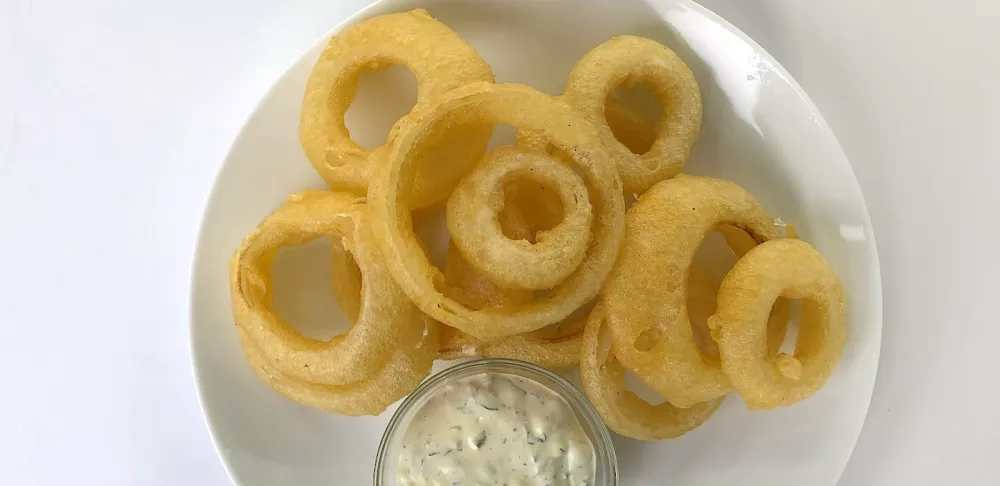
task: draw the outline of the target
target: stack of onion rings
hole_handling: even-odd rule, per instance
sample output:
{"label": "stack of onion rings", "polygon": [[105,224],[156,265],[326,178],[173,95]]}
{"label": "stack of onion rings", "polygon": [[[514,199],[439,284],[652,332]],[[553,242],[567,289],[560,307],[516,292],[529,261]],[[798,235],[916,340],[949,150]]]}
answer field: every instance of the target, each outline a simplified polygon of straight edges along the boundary
{"label": "stack of onion rings", "polygon": [[[480,339],[445,325],[442,332],[441,359],[452,359],[477,356],[523,360],[549,368],[564,368],[577,363],[584,325],[595,303],[591,301],[560,322],[529,333],[493,340]],[[535,244],[547,231],[557,227],[565,218],[566,196],[561,197],[554,185],[542,183],[529,176],[514,179],[502,185],[502,194],[494,194],[493,209],[486,219],[496,239],[496,224],[501,233],[512,241],[525,246]],[[523,289],[502,287],[470,265],[460,251],[453,245],[449,249],[443,271],[447,287],[446,294],[471,309],[516,305],[531,301],[533,293]],[[611,102],[608,107],[609,124],[621,138],[636,146],[651,145],[655,135],[651,123],[619,102]],[[510,147],[503,147],[497,150],[501,159],[507,156],[537,156],[536,152],[527,152]],[[701,322],[707,335],[705,320],[715,310],[714,301],[717,282],[710,295],[701,293],[705,300],[712,300],[713,306]],[[503,210],[495,211],[502,201]],[[571,186],[583,183],[574,181]]]}
{"label": "stack of onion rings", "polygon": [[615,356],[628,368],[675,406],[686,407],[722,396],[730,390],[729,382],[720,368],[705,360],[695,342],[687,311],[687,280],[691,262],[705,235],[722,223],[742,229],[760,243],[777,237],[772,220],[752,196],[735,184],[725,180],[691,176],[679,176],[657,184],[640,198],[629,211],[625,235],[618,261],[605,286],[604,293],[608,324],[615,337]]}
{"label": "stack of onion rings", "polygon": [[[422,10],[380,16],[350,27],[332,38],[308,80],[299,129],[304,152],[334,192],[309,190],[293,195],[244,239],[230,265],[232,305],[239,340],[253,372],[275,390],[300,403],[346,415],[377,414],[416,387],[428,375],[434,360],[478,356],[518,359],[557,369],[579,363],[585,392],[612,430],[643,441],[678,437],[708,420],[731,389],[739,393],[751,411],[788,405],[815,393],[829,378],[847,340],[843,290],[827,262],[788,225],[786,235],[753,197],[731,181],[680,174],[700,129],[703,107],[694,74],[671,49],[635,35],[615,37],[591,50],[574,66],[562,95],[553,98],[524,85],[494,84],[490,66],[460,37]],[[278,250],[324,236],[331,237],[333,293],[352,327],[326,342],[305,338],[271,310],[271,264]],[[343,117],[353,100],[359,70],[401,63],[417,75],[418,101],[392,128],[385,144],[367,151],[350,139]],[[738,260],[721,282],[692,262],[707,233],[719,231]],[[649,87],[664,109],[660,121],[652,123],[614,97],[613,90],[641,83]],[[802,323],[793,355],[780,352],[790,315],[788,299],[803,299]],[[643,401],[624,387],[624,372],[631,371],[666,400],[657,406]],[[511,124],[519,129],[517,146],[485,150],[494,124]],[[626,214],[624,194],[637,200]]]}
{"label": "stack of onion rings", "polygon": [[[369,203],[376,217],[378,244],[397,282],[422,311],[439,321],[476,337],[490,339],[533,331],[562,320],[596,296],[616,257],[622,231],[624,211],[620,181],[594,129],[571,108],[559,100],[523,85],[478,83],[459,88],[438,99],[435,106],[406,121],[384,163],[374,175],[369,188]],[[587,186],[589,200],[594,212],[590,238],[585,257],[572,273],[548,291],[546,297],[520,305],[497,308],[471,309],[444,294],[444,275],[429,262],[413,232],[409,206],[405,197],[413,183],[422,152],[439,137],[438,132],[452,127],[486,122],[493,124],[504,123],[542,134],[559,149],[570,155]]]}

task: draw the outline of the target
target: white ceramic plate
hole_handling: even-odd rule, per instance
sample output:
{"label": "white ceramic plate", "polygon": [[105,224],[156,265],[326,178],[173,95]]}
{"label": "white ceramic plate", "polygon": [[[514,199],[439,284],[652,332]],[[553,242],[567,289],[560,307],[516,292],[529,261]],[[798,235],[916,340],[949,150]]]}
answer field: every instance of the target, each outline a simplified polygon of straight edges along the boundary
{"label": "white ceramic plate", "polygon": [[[707,424],[676,441],[645,443],[619,438],[617,445],[623,484],[744,485],[835,485],[850,455],[865,418],[876,373],[881,335],[881,291],[876,249],[867,211],[852,170],[830,129],[798,85],[767,53],[735,28],[698,5],[685,0],[592,2],[584,6],[579,1],[385,0],[349,19],[350,24],[383,13],[424,7],[467,39],[494,68],[498,82],[515,81],[558,95],[571,67],[586,51],[616,34],[633,33],[657,39],[677,51],[697,74],[704,100],[704,125],[687,171],[730,178],[748,188],[775,214],[796,224],[803,238],[822,250],[843,280],[849,304],[849,339],[841,362],[828,384],[815,396],[790,408],[749,414],[738,397],[731,397]],[[299,406],[274,393],[252,375],[237,344],[229,302],[227,262],[243,236],[292,192],[323,185],[299,148],[297,130],[302,94],[312,65],[326,43],[325,37],[291,67],[266,95],[235,141],[206,209],[193,279],[192,346],[202,403],[221,456],[235,481],[242,485],[357,485],[370,483],[378,441],[392,410],[378,417],[346,418]],[[283,254],[276,263],[277,307],[293,323],[317,336],[330,334],[330,315],[342,326],[343,320],[331,299],[323,249],[315,246]],[[378,93],[377,87],[359,92],[358,103],[366,108],[364,117],[349,113],[349,125],[358,140],[377,140],[400,110],[399,98]]]}

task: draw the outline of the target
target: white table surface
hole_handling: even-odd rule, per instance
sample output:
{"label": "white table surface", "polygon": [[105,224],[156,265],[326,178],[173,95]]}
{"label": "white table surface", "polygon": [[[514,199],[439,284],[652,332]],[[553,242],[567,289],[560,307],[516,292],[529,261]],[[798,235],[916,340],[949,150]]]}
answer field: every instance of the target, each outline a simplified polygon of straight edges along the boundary
{"label": "white table surface", "polygon": [[[258,98],[301,51],[366,1],[306,0],[120,1],[0,0],[0,257],[0,485],[226,485],[228,480],[211,443],[196,398],[188,348],[188,283],[200,213],[226,149]],[[923,0],[707,0],[702,2],[741,28],[778,58],[809,92],[835,130],[853,164],[873,216],[883,273],[885,318],[881,366],[869,418],[841,485],[994,485],[1000,482],[1000,421],[997,410],[1000,343],[998,230],[1000,202],[1000,95],[997,90],[1000,73],[1000,4],[986,0],[937,1]]]}

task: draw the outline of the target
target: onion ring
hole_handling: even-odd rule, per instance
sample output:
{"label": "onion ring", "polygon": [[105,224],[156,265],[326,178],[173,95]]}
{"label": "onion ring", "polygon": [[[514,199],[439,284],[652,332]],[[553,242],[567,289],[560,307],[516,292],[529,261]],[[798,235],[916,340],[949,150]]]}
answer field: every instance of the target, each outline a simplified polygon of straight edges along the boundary
{"label": "onion ring", "polygon": [[[472,173],[461,181],[449,198],[447,205],[447,223],[453,242],[470,264],[480,273],[502,287],[534,289],[545,289],[553,287],[572,273],[584,258],[590,237],[592,210],[584,181],[573,169],[540,152],[509,146],[499,148],[489,153]],[[505,204],[504,185],[519,178],[528,178],[553,189],[562,201],[563,219],[554,228],[538,232],[533,243],[523,239],[515,240],[504,236],[498,217]]]}
{"label": "onion ring", "polygon": [[688,408],[678,408],[666,401],[656,406],[646,402],[624,387],[625,369],[612,353],[612,337],[605,323],[604,307],[599,304],[595,308],[587,322],[581,350],[580,372],[584,391],[609,428],[622,435],[647,441],[678,437],[699,426],[709,418],[724,400],[724,396],[707,402],[695,404]]}
{"label": "onion ring", "polygon": [[689,269],[695,253],[705,236],[720,224],[732,225],[748,233],[758,243],[777,237],[773,221],[751,195],[734,183],[719,179],[682,175],[659,183],[639,198],[629,211],[619,258],[604,287],[603,295],[609,327],[614,335],[615,356],[628,368],[675,406],[687,407],[725,395],[731,388],[721,369],[704,359],[693,336],[687,310]]}
{"label": "onion ring", "polygon": [[[751,410],[768,409],[792,404],[813,394],[827,381],[839,359],[846,341],[846,317],[843,291],[840,282],[821,254],[805,242],[792,239],[778,239],[760,244],[745,255],[724,278],[719,291],[718,310],[708,321],[713,336],[719,345],[722,369]],[[782,352],[771,358],[765,354],[768,310],[778,296],[803,299],[801,319],[793,357]]]}
{"label": "onion ring", "polygon": [[[615,261],[623,229],[623,205],[621,183],[594,129],[564,102],[523,85],[479,83],[462,87],[448,93],[438,100],[433,108],[421,113],[400,132],[386,161],[376,172],[369,190],[369,204],[376,217],[376,238],[393,276],[408,295],[421,310],[437,320],[480,338],[497,338],[532,331],[560,321],[595,297]],[[552,289],[544,299],[537,299],[523,305],[475,310],[466,307],[443,294],[444,278],[440,271],[427,260],[413,231],[408,204],[402,194],[408,194],[420,154],[439,130],[470,124],[505,123],[544,134],[556,147],[572,156],[588,187],[588,195],[595,212],[591,240],[584,259],[574,272]]]}
{"label": "onion ring", "polygon": [[[646,38],[625,35],[615,37],[590,50],[574,67],[570,74],[562,97],[598,129],[603,145],[607,147],[621,178],[625,194],[641,194],[658,182],[673,177],[681,172],[699,133],[702,120],[702,101],[697,81],[688,66],[668,47]],[[611,115],[630,115],[616,104],[609,102],[609,94],[620,86],[630,87],[641,82],[650,88],[663,107],[664,112],[655,129],[655,140],[650,144],[643,144],[641,138],[627,144],[616,135],[615,127],[611,125]],[[519,134],[519,141],[528,147],[544,150],[547,146],[535,134]],[[627,119],[618,123],[628,123]]]}
{"label": "onion ring", "polygon": [[[349,27],[334,36],[314,66],[306,87],[300,123],[300,142],[308,159],[331,188],[365,194],[372,166],[385,146],[366,150],[352,140],[343,119],[354,98],[359,73],[365,68],[379,69],[395,64],[404,65],[415,75],[417,82],[417,101],[410,113],[427,108],[432,99],[459,86],[474,82],[492,82],[494,78],[490,66],[456,33],[421,9],[407,12],[382,15]],[[476,126],[457,131],[431,155],[417,174],[410,201],[412,209],[428,206],[444,200],[454,185],[483,154],[491,135],[491,126]],[[389,141],[400,128],[397,123],[389,134]]]}
{"label": "onion ring", "polygon": [[[365,379],[380,369],[396,350],[420,339],[419,330],[423,328],[421,315],[391,277],[373,242],[367,210],[355,195],[311,190],[293,195],[246,237],[234,256],[230,266],[232,306],[236,325],[270,362],[273,369],[289,376],[311,382],[333,385],[341,385]],[[270,266],[280,247],[303,244],[321,236],[329,236],[349,250],[359,266],[362,281],[357,322],[348,332],[326,341],[305,338],[271,310]]]}
{"label": "onion ring", "polygon": [[364,380],[343,385],[329,385],[310,382],[286,375],[275,366],[269,356],[241,329],[239,333],[240,342],[252,370],[265,384],[286,397],[301,404],[348,416],[377,415],[384,411],[387,407],[412,391],[429,375],[436,355],[438,335],[438,324],[424,317],[422,338],[393,354],[385,365],[372,376]]}
{"label": "onion ring", "polygon": [[[612,38],[588,52],[571,71],[563,95],[569,103],[582,113],[586,119],[597,127],[606,146],[608,146],[622,179],[624,191],[641,194],[656,183],[680,173],[700,130],[702,118],[702,106],[699,88],[693,74],[685,63],[670,48],[649,39],[627,35]],[[664,115],[657,125],[657,138],[648,151],[640,155],[635,154],[616,139],[606,117],[606,101],[609,94],[620,85],[630,86],[641,82],[648,86],[664,108]]]}

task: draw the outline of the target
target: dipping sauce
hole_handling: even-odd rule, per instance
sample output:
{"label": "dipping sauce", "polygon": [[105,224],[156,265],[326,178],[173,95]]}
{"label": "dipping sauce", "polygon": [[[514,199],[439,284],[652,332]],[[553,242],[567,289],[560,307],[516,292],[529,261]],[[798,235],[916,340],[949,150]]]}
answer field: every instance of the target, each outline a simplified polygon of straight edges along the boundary
{"label": "dipping sauce", "polygon": [[492,485],[525,486],[570,486],[593,485],[595,475],[595,453],[593,445],[567,402],[552,390],[532,380],[511,374],[483,373],[463,378],[440,389],[416,412],[404,435],[397,469],[399,486],[479,486]]}

